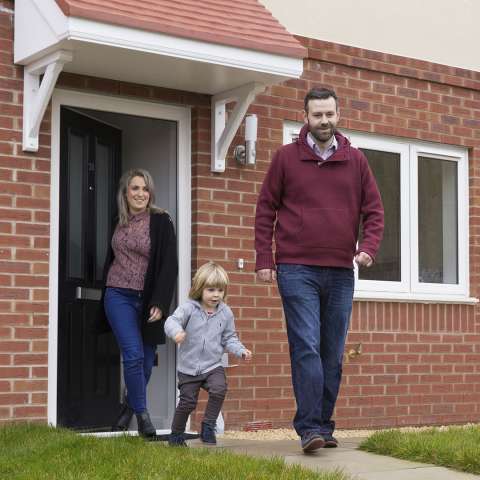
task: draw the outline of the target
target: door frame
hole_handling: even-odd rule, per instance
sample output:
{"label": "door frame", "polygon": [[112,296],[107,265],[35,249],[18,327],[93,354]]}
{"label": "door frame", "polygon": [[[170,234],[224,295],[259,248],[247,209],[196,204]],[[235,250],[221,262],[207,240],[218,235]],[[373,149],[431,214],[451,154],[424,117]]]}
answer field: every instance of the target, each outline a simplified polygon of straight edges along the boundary
{"label": "door frame", "polygon": [[56,426],[57,422],[58,305],[59,220],[60,172],[60,106],[84,108],[122,114],[141,116],[164,120],[176,121],[178,125],[177,146],[177,230],[179,263],[178,286],[178,301],[182,302],[187,298],[191,280],[191,112],[189,107],[167,105],[159,103],[60,89],[55,89],[52,98],[51,121],[50,237],[49,266],[49,318],[48,341],[48,379],[47,420],[50,425]]}

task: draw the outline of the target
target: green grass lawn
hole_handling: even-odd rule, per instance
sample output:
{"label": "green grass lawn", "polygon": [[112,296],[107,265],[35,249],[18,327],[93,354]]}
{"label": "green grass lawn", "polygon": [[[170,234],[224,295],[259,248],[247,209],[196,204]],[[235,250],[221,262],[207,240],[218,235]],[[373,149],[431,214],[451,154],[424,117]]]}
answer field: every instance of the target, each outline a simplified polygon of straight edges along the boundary
{"label": "green grass lawn", "polygon": [[315,473],[296,466],[288,466],[280,459],[262,459],[239,455],[217,450],[167,447],[163,442],[145,442],[141,438],[125,436],[110,438],[100,438],[79,435],[67,430],[32,424],[3,425],[0,429],[0,478],[11,480],[25,479],[64,480],[74,479],[129,480],[179,479],[192,480],[235,480],[239,479],[258,480],[266,479],[285,480],[348,480],[347,476],[337,472]]}
{"label": "green grass lawn", "polygon": [[381,431],[374,434],[362,443],[359,448],[362,450],[409,460],[433,464],[471,473],[480,474],[480,426],[475,426],[464,427],[434,428],[409,432],[394,430]]}

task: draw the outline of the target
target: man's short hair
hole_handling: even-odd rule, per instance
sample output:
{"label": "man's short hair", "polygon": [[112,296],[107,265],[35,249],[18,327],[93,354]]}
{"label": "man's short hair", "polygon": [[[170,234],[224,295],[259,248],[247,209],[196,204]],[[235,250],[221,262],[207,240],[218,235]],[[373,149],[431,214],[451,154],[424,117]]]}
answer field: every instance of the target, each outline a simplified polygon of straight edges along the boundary
{"label": "man's short hair", "polygon": [[321,87],[313,87],[306,95],[304,101],[304,108],[305,112],[308,112],[308,104],[310,100],[318,99],[323,100],[327,99],[331,97],[335,99],[336,107],[338,111],[338,98],[336,94],[333,90]]}

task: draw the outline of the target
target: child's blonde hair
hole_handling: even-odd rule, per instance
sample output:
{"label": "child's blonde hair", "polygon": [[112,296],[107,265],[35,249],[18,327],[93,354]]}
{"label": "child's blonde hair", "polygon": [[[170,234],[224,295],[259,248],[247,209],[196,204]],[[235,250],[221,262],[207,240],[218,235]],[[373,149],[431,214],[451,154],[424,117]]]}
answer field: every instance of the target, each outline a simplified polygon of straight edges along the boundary
{"label": "child's blonde hair", "polygon": [[203,288],[219,288],[224,290],[224,299],[226,298],[227,292],[227,288],[229,280],[227,272],[219,265],[210,261],[199,267],[192,281],[192,285],[189,294],[189,298],[195,300],[200,301],[202,297]]}

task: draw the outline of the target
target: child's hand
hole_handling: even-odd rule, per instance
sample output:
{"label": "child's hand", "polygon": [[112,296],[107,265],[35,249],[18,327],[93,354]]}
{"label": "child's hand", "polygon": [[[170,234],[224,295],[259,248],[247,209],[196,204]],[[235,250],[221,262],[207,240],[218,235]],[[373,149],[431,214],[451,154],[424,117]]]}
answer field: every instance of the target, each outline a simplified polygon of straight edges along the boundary
{"label": "child's hand", "polygon": [[249,350],[245,350],[242,354],[242,359],[243,359],[248,362],[249,361],[251,361],[252,357],[252,352]]}
{"label": "child's hand", "polygon": [[174,340],[176,344],[180,344],[184,341],[186,336],[186,332],[185,331],[181,331],[175,335]]}

